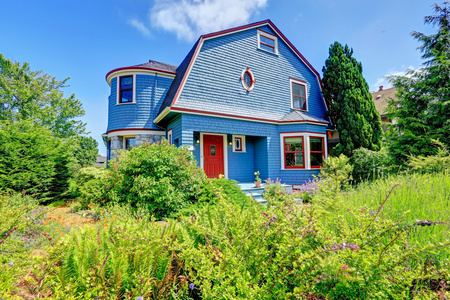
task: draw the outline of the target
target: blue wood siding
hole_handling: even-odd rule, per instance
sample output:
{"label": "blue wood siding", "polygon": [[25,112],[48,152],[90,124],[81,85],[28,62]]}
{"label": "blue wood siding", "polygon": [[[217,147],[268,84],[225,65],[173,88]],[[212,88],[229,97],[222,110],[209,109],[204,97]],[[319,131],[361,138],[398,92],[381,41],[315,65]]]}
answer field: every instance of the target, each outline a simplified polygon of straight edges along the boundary
{"label": "blue wood siding", "polygon": [[[180,96],[175,106],[195,110],[201,110],[266,119],[279,119],[291,112],[290,76],[307,82],[308,111],[315,116],[322,118],[326,110],[322,97],[317,77],[296,55],[285,43],[278,39],[279,55],[275,55],[262,50],[257,49],[257,28],[244,31],[205,41],[199,53]],[[253,73],[256,80],[254,89],[248,93],[243,87],[240,78],[242,71],[248,66]],[[272,32],[269,26],[262,26],[263,31]]]}
{"label": "blue wood siding", "polygon": [[117,105],[117,77],[111,80],[111,94],[108,99],[109,104],[108,117],[108,124],[107,131],[122,129],[129,129],[133,128],[162,130],[154,124],[153,121],[156,117],[160,107],[170,86],[172,79],[164,77],[151,75],[145,75],[137,74],[136,77],[135,87],[136,91],[136,104],[125,104]]}
{"label": "blue wood siding", "polygon": [[196,144],[194,140],[194,134],[199,132],[243,135],[247,136],[247,153],[233,153],[231,146],[227,145],[229,178],[241,181],[253,181],[254,177],[253,173],[258,170],[260,171],[262,180],[269,178],[273,179],[280,178],[283,183],[294,184],[300,184],[309,179],[313,179],[312,174],[318,174],[319,170],[281,170],[280,143],[280,132],[300,132],[304,131],[321,133],[325,133],[325,126],[320,126],[307,124],[289,125],[283,126],[238,120],[183,114],[169,124],[168,129],[172,128],[181,127],[181,141],[179,145],[194,146],[193,154],[199,162],[200,160],[200,144]]}

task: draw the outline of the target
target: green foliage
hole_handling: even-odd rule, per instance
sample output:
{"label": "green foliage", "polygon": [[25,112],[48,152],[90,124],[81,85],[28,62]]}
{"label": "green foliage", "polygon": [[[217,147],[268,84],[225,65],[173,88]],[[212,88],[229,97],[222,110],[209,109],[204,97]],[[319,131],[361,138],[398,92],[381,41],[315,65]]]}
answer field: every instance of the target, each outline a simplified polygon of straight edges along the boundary
{"label": "green foliage", "polygon": [[376,111],[368,85],[362,75],[362,64],[352,57],[353,50],[347,46],[343,47],[340,43],[336,42],[329,48],[329,57],[325,63],[323,81],[323,95],[330,105],[328,114],[340,135],[340,142],[333,151],[337,154],[343,153],[349,156],[356,149],[362,147],[376,151],[380,149],[383,130],[382,131],[380,114]]}
{"label": "green foliage", "polygon": [[432,143],[432,139],[439,140],[450,147],[450,138],[448,134],[450,130],[450,40],[450,2],[446,1],[442,7],[434,4],[435,15],[425,17],[425,23],[439,27],[437,33],[427,36],[421,33],[413,32],[413,36],[423,44],[418,48],[424,53],[422,57],[427,60],[424,66],[417,71],[411,70],[404,76],[394,76],[390,78],[397,90],[398,101],[390,103],[390,112],[396,121],[391,127],[391,132],[388,137],[390,152],[398,165],[406,165],[409,156],[426,156],[435,155],[439,149]]}
{"label": "green foliage", "polygon": [[[201,293],[203,299],[316,299],[404,299],[410,297],[414,288],[413,279],[431,278],[447,280],[448,274],[434,270],[426,274],[421,272],[425,263],[421,256],[425,253],[444,251],[450,245],[450,241],[417,247],[409,247],[405,228],[402,224],[382,217],[383,211],[388,199],[386,197],[373,215],[369,210],[348,209],[343,212],[329,211],[327,206],[315,205],[299,206],[290,201],[276,201],[277,205],[271,205],[266,208],[256,205],[244,210],[229,202],[219,195],[218,204],[212,208],[207,206],[200,211],[196,218],[182,219],[191,237],[190,243],[194,242],[195,247],[186,247],[180,254],[192,281]],[[441,265],[443,271],[449,265]]]}
{"label": "green foliage", "polygon": [[388,175],[392,168],[390,164],[390,159],[387,147],[383,147],[378,151],[372,151],[368,149],[364,148],[356,149],[350,159],[350,163],[353,167],[352,176],[354,183],[358,183],[364,181],[369,181],[377,179]]}
{"label": "green foliage", "polygon": [[269,206],[274,205],[278,205],[279,203],[277,202],[286,202],[284,201],[292,202],[294,198],[292,194],[288,194],[285,189],[285,188],[281,183],[279,180],[275,181],[269,179],[265,181],[264,189],[264,193],[263,195]]}
{"label": "green foliage", "polygon": [[434,140],[432,141],[440,147],[436,155],[424,157],[422,156],[410,156],[409,159],[408,166],[414,171],[422,173],[428,173],[432,174],[437,172],[441,172],[450,171],[450,154],[447,149],[445,145],[439,141]]}
{"label": "green foliage", "polygon": [[46,74],[41,71],[32,71],[27,63],[13,62],[0,54],[0,120],[11,120],[28,119],[49,129],[56,137],[69,137],[78,135],[84,133],[85,129],[85,125],[82,121],[74,119],[85,115],[80,101],[73,95],[65,99],[61,88],[65,87],[68,78],[62,81],[58,81],[51,75]]}
{"label": "green foliage", "polygon": [[[450,177],[448,173],[423,174],[415,173],[414,174],[392,175],[388,177],[379,179],[375,181],[362,183],[355,189],[341,195],[341,201],[354,210],[361,209],[369,211],[377,211],[379,204],[385,200],[387,191],[395,184],[400,184],[390,196],[388,204],[383,207],[383,216],[396,222],[401,222],[401,226],[407,226],[408,237],[410,245],[424,245],[434,240],[441,241],[448,239],[448,224],[450,224],[450,210],[448,204],[448,200],[450,196]],[[411,226],[420,220],[428,220],[432,223],[439,222],[434,225],[424,226],[417,225]],[[435,257],[441,256],[441,261],[450,257],[448,253],[442,252],[436,254]],[[405,215],[406,210],[409,213]]]}
{"label": "green foliage", "polygon": [[349,164],[349,158],[342,154],[338,157],[329,157],[325,163],[319,174],[321,181],[318,185],[320,199],[324,199],[328,202],[333,202],[333,199],[336,199],[340,196],[339,191],[348,189],[348,184],[352,179],[351,174],[353,170],[353,166]]}
{"label": "green foliage", "polygon": [[51,252],[59,266],[51,276],[52,284],[56,285],[54,297],[77,299],[136,299],[139,295],[146,299],[170,299],[177,292],[179,296],[188,295],[188,278],[184,272],[183,262],[179,260],[179,241],[181,234],[177,224],[173,222],[161,224],[125,219],[113,221],[110,227],[105,221],[92,228],[86,228],[67,239],[64,244],[57,247]]}
{"label": "green foliage", "polygon": [[105,191],[105,185],[104,183],[107,176],[109,170],[105,168],[93,166],[86,166],[76,171],[71,182],[70,189],[72,197],[76,197],[79,199],[76,203],[77,210],[87,208],[88,204],[92,202],[98,202],[102,201]]}
{"label": "green foliage", "polygon": [[158,219],[166,216],[188,205],[197,201],[202,185],[206,179],[204,172],[196,166],[195,159],[188,149],[175,147],[164,140],[160,143],[146,144],[128,151],[120,152],[119,157],[111,162],[111,170],[105,183],[106,189],[105,200],[109,202],[122,203],[128,203],[135,207],[139,203],[143,205]]}
{"label": "green foliage", "polygon": [[14,191],[18,192],[25,191],[26,193],[35,195],[40,202],[55,201],[65,197],[71,172],[73,166],[71,157],[69,153],[69,146],[60,139],[53,136],[50,131],[29,121],[10,122],[6,121],[0,123],[0,192]]}
{"label": "green foliage", "polygon": [[240,188],[237,183],[237,181],[224,178],[218,178],[220,179],[212,178],[213,179],[208,178],[204,183],[201,188],[200,194],[198,198],[198,201],[194,203],[171,214],[171,217],[188,216],[197,215],[199,210],[206,205],[210,205],[211,207],[217,203],[218,196],[216,195],[220,192],[225,198],[241,207],[248,207],[253,200],[244,193]]}
{"label": "green foliage", "polygon": [[67,143],[69,143],[73,148],[73,155],[77,162],[79,166],[93,165],[96,161],[98,153],[98,142],[94,138],[86,136],[81,136],[79,135],[74,137],[67,139]]}

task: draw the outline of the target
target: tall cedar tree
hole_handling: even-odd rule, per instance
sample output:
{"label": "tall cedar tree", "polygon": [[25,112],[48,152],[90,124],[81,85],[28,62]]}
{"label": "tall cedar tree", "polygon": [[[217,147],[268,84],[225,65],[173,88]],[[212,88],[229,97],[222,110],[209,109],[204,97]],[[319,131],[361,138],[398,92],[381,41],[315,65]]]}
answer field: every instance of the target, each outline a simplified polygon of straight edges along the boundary
{"label": "tall cedar tree", "polygon": [[423,44],[418,48],[423,52],[422,58],[426,60],[423,67],[417,71],[411,70],[404,76],[394,76],[390,78],[397,90],[398,102],[390,101],[390,111],[396,120],[388,137],[389,149],[397,164],[404,165],[409,156],[426,156],[436,154],[438,148],[437,144],[431,141],[438,138],[445,146],[450,147],[450,21],[450,1],[445,1],[442,6],[434,4],[434,15],[426,16],[424,23],[439,27],[437,33],[427,36],[422,33],[412,32],[412,36]]}
{"label": "tall cedar tree", "polygon": [[323,94],[330,104],[328,114],[340,135],[340,142],[333,151],[335,155],[342,153],[350,157],[353,151],[361,147],[376,151],[380,150],[383,130],[382,131],[380,115],[376,110],[366,81],[362,75],[362,64],[352,57],[353,50],[347,46],[343,47],[340,43],[336,42],[329,48],[329,57],[325,62],[323,82]]}

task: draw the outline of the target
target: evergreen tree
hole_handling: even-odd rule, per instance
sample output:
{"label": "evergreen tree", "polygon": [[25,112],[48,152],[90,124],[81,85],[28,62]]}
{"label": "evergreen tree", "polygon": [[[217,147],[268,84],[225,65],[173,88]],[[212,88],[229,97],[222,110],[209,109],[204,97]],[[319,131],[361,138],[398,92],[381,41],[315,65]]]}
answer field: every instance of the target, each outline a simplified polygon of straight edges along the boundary
{"label": "evergreen tree", "polygon": [[437,34],[427,35],[413,31],[412,36],[423,43],[418,49],[422,51],[422,56],[426,61],[423,68],[416,71],[411,70],[404,76],[394,76],[390,78],[397,89],[398,102],[390,101],[390,111],[396,120],[388,137],[390,152],[398,164],[403,165],[409,156],[426,156],[436,154],[438,147],[432,140],[437,138],[448,147],[450,146],[450,92],[450,2],[448,1],[441,6],[434,4],[435,15],[425,16],[425,23],[438,27]]}
{"label": "evergreen tree", "polygon": [[329,48],[329,56],[325,63],[323,82],[323,94],[330,104],[328,114],[340,135],[340,142],[333,151],[336,154],[344,153],[349,157],[354,150],[362,147],[376,151],[380,149],[383,130],[382,131],[380,115],[376,110],[369,89],[368,85],[362,75],[362,64],[352,57],[353,50],[347,46],[343,47],[340,43],[336,42]]}

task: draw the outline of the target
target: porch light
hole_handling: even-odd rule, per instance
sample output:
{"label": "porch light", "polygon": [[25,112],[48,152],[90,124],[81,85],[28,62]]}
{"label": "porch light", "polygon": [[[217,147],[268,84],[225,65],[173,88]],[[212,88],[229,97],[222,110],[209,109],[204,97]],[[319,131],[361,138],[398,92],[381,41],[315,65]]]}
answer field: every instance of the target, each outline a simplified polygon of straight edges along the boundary
{"label": "porch light", "polygon": [[232,141],[231,142],[230,140],[229,145],[232,146]]}
{"label": "porch light", "polygon": [[199,144],[200,142],[199,138],[198,140],[197,138],[196,143]]}

